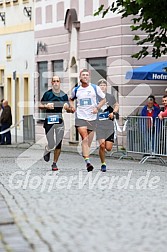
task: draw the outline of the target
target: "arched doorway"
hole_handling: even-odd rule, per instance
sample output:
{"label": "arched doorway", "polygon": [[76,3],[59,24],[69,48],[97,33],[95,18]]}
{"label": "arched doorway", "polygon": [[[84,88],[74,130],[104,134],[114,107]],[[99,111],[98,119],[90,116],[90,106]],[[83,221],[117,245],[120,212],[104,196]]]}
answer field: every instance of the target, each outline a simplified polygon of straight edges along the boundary
{"label": "arched doorway", "polygon": [[[69,74],[70,84],[71,90],[78,85],[79,79],[77,62],[75,57],[72,57],[70,65]],[[70,129],[71,127],[70,136],[70,142],[78,142],[79,138],[78,132],[75,127],[75,119],[73,115],[71,115],[71,119],[70,121],[71,125]]]}
{"label": "arched doorway", "polygon": [[[78,85],[79,78],[78,67],[79,62],[78,61],[78,38],[80,26],[80,21],[79,23],[78,18],[76,10],[72,8],[73,9],[68,9],[66,13],[64,27],[65,25],[65,29],[68,30],[69,35],[70,47],[69,49],[70,53],[70,57],[69,63],[70,61],[69,68],[69,89],[72,90],[72,88],[73,88]],[[70,142],[74,142],[78,141],[78,132],[76,131],[75,124],[74,119],[75,121],[74,115],[71,115],[70,118]]]}

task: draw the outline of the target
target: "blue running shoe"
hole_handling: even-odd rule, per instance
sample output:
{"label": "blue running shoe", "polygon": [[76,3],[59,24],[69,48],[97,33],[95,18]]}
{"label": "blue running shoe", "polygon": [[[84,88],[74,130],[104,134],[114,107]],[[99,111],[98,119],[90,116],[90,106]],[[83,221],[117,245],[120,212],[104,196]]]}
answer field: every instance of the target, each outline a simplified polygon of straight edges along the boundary
{"label": "blue running shoe", "polygon": [[102,172],[106,172],[106,165],[102,164],[104,165],[101,165],[101,170]]}

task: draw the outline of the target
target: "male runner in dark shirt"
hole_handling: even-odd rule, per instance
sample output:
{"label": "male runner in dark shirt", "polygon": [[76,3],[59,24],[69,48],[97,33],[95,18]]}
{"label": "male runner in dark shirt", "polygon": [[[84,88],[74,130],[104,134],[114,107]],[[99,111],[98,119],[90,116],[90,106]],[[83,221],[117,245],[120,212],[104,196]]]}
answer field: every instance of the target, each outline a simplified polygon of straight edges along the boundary
{"label": "male runner in dark shirt", "polygon": [[101,170],[102,172],[106,172],[105,152],[105,150],[110,151],[112,150],[112,148],[114,141],[114,125],[113,121],[114,117],[118,112],[119,106],[115,98],[112,94],[107,93],[107,81],[104,79],[102,79],[98,81],[98,85],[105,94],[106,102],[101,108],[101,112],[99,112],[98,119],[96,134],[96,137],[99,142],[99,154],[101,161]]}
{"label": "male runner in dark shirt", "polygon": [[[52,81],[52,89],[49,90],[45,92],[41,100],[41,104],[39,106],[40,109],[45,111],[46,116],[45,117],[44,126],[46,137],[48,142],[48,146],[45,147],[44,159],[47,163],[50,159],[50,154],[51,150],[54,150],[54,158],[52,166],[53,171],[58,171],[57,162],[60,155],[62,142],[64,134],[64,124],[62,116],[62,112],[63,108],[68,112],[72,112],[73,111],[69,108],[68,101],[68,96],[61,90],[60,89],[60,78],[57,76],[53,76]],[[55,134],[56,136],[56,142],[55,139]]]}

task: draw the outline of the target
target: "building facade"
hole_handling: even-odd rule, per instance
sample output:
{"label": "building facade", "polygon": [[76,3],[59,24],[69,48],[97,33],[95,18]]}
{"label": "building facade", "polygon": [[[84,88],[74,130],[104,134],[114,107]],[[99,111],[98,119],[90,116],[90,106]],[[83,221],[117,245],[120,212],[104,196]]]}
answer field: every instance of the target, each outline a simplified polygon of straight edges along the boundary
{"label": "building facade", "polygon": [[[33,0],[1,0],[0,3],[0,99],[7,99],[12,110],[13,120],[13,124],[17,123],[22,120],[24,114],[25,115],[34,114],[34,45],[34,25],[33,4]],[[18,135],[22,138],[23,134],[23,125],[21,122],[17,127],[17,131]],[[12,131],[12,134],[15,134],[15,131]]]}
{"label": "building facade", "polygon": [[[160,99],[163,94],[165,87],[165,82],[145,82],[145,86],[138,81],[130,81],[125,79],[125,73],[133,67],[141,66],[155,61],[155,59],[148,57],[139,61],[130,57],[139,49],[133,40],[134,35],[130,29],[131,19],[123,19],[119,16],[110,12],[102,20],[102,17],[93,15],[100,5],[108,6],[112,2],[107,0],[47,0],[36,0],[35,5],[35,45],[36,43],[35,68],[37,73],[35,81],[35,98],[37,102],[41,99],[42,95],[50,86],[50,81],[53,74],[60,75],[62,83],[62,89],[69,93],[74,86],[78,84],[79,70],[86,67],[91,71],[91,76],[92,82],[96,83],[101,78],[107,78],[109,85],[107,90],[115,95],[120,105],[120,123],[123,123],[123,118],[130,114],[136,114],[140,109],[141,105],[151,93],[155,95]],[[74,115],[65,115],[66,130],[65,139],[68,142],[77,140],[77,136],[74,126]],[[43,117],[36,107],[36,116],[40,121]],[[40,126],[37,131],[40,131]]]}

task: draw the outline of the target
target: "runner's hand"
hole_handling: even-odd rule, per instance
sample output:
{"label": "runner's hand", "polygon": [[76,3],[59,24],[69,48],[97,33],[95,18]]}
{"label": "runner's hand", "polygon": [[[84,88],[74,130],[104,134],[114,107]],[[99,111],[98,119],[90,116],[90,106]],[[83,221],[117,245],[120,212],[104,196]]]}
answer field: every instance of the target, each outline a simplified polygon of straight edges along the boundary
{"label": "runner's hand", "polygon": [[63,107],[66,111],[69,109],[69,106],[66,102]]}
{"label": "runner's hand", "polygon": [[73,113],[77,110],[73,107],[70,107],[70,109],[71,111],[69,112]]}
{"label": "runner's hand", "polygon": [[114,118],[114,114],[112,113],[110,113],[109,116],[110,119],[113,119]]}
{"label": "runner's hand", "polygon": [[99,113],[98,112],[98,110],[95,106],[95,109],[94,107],[92,113],[95,114]]}
{"label": "runner's hand", "polygon": [[63,108],[67,111],[66,112],[70,113],[74,113],[75,112],[75,108],[74,107],[70,107],[67,103],[65,103]]}
{"label": "runner's hand", "polygon": [[54,109],[54,103],[47,103],[46,106],[47,109],[52,109],[50,110]]}

